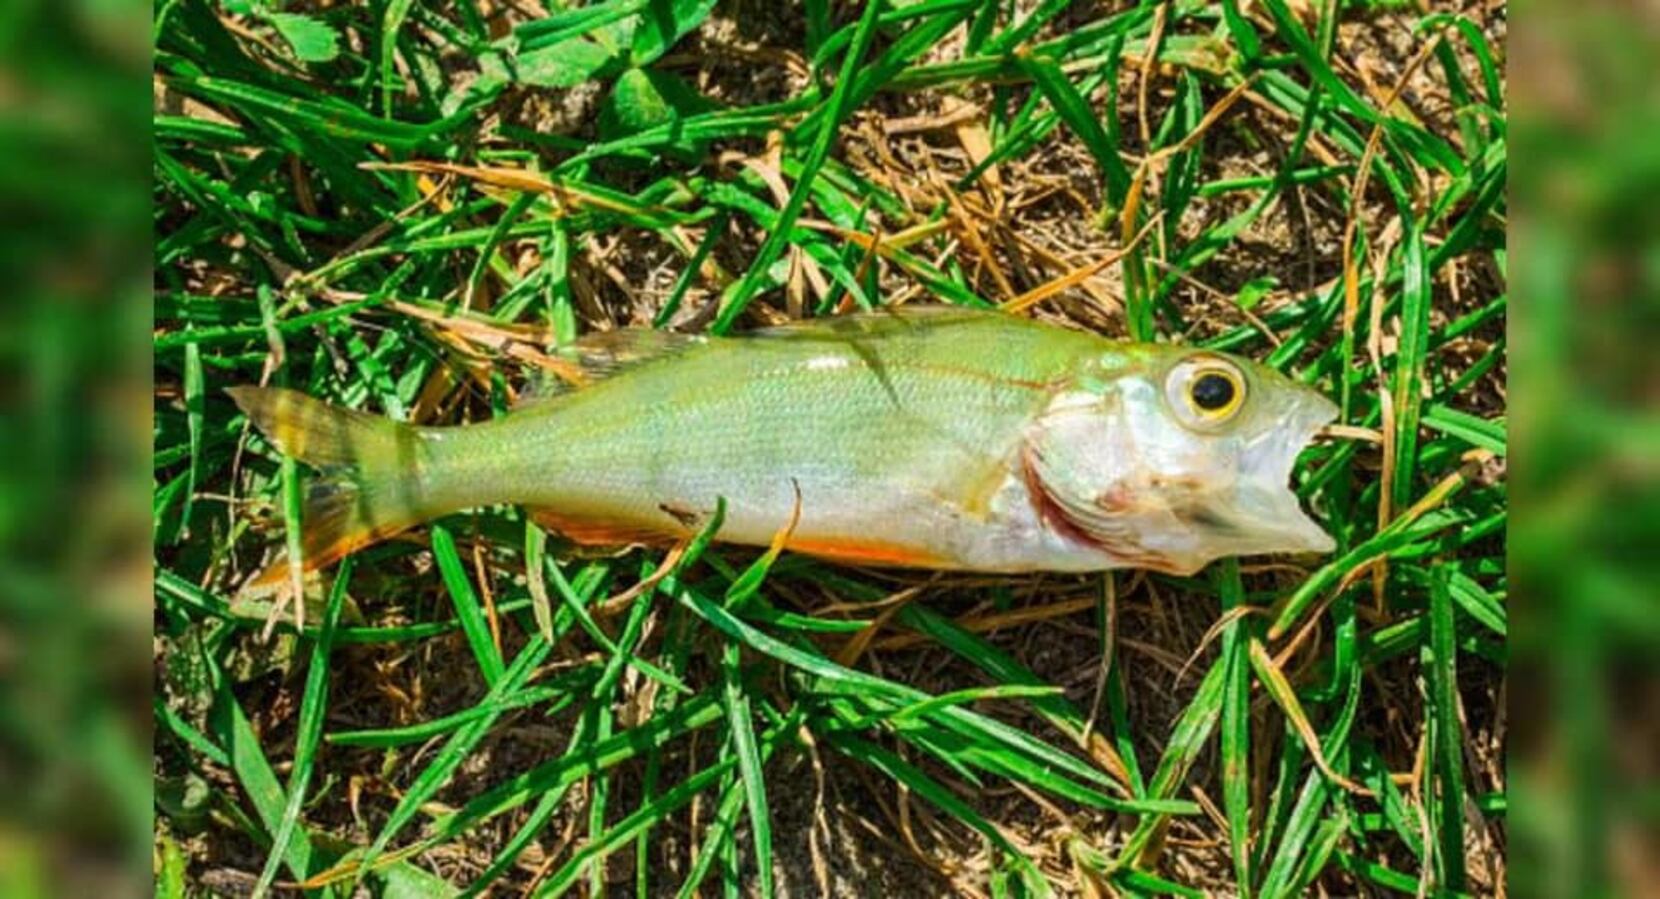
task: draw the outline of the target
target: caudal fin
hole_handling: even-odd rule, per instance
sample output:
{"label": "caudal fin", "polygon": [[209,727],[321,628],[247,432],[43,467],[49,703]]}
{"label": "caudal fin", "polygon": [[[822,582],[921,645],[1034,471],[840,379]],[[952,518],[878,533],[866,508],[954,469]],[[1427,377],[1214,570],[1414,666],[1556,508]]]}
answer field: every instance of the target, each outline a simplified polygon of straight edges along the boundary
{"label": "caudal fin", "polygon": [[[260,431],[285,453],[320,470],[308,485],[301,519],[303,568],[308,572],[327,565],[360,548],[393,535],[432,516],[423,506],[423,475],[431,449],[416,427],[325,403],[293,390],[244,386],[227,391]],[[250,595],[268,594],[281,588],[290,577],[287,557],[279,557],[242,587]]]}

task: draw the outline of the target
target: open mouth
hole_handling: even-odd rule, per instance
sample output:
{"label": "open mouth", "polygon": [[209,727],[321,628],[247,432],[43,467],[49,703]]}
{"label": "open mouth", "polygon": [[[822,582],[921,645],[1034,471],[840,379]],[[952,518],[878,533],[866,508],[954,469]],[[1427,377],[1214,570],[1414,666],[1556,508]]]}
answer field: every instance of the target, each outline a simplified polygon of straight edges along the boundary
{"label": "open mouth", "polygon": [[1253,552],[1328,552],[1335,548],[1335,541],[1324,529],[1304,512],[1289,482],[1297,457],[1319,431],[1337,417],[1338,408],[1324,397],[1309,392],[1296,406],[1284,424],[1262,435],[1246,448],[1241,464],[1233,517],[1242,534],[1249,536]]}

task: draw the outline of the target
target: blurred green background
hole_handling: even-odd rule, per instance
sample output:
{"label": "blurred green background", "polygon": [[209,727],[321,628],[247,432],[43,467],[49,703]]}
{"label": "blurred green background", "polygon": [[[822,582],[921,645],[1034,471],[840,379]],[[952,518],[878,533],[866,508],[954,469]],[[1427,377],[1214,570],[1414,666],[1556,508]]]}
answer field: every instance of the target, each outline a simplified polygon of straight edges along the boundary
{"label": "blurred green background", "polygon": [[1512,326],[1513,438],[1516,444],[1511,562],[1517,612],[1511,647],[1518,665],[1508,689],[1515,734],[1511,752],[1513,888],[1520,897],[1654,896],[1660,889],[1660,487],[1660,274],[1660,22],[1652,6],[1550,3],[1521,0],[1511,41],[1514,140],[1512,254],[1516,298]]}
{"label": "blurred green background", "polygon": [[0,896],[140,895],[149,890],[150,599],[148,549],[148,374],[149,288],[148,11],[143,4],[124,2],[5,2],[0,8],[0,366]]}

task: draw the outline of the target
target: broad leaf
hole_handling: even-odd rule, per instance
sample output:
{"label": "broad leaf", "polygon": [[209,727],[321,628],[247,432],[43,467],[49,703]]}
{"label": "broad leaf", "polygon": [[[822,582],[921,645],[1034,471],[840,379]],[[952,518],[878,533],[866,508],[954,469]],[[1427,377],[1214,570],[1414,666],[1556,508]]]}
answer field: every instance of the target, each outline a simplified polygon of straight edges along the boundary
{"label": "broad leaf", "polygon": [[708,17],[716,4],[714,0],[650,0],[646,10],[640,14],[632,39],[631,61],[637,66],[643,66],[663,56],[676,42],[696,28]]}
{"label": "broad leaf", "polygon": [[599,126],[601,135],[608,139],[614,139],[677,120],[682,117],[709,110],[714,105],[682,78],[667,72],[634,68],[626,71],[618,78],[600,114]]}
{"label": "broad leaf", "polygon": [[584,36],[571,38],[552,45],[516,54],[510,60],[496,55],[483,58],[483,79],[499,78],[504,81],[543,87],[572,87],[599,75],[618,59],[615,51]]}
{"label": "broad leaf", "polygon": [[339,52],[337,34],[330,25],[311,17],[295,13],[267,12],[263,17],[272,24],[290,46],[298,59],[304,62],[326,62],[335,59]]}

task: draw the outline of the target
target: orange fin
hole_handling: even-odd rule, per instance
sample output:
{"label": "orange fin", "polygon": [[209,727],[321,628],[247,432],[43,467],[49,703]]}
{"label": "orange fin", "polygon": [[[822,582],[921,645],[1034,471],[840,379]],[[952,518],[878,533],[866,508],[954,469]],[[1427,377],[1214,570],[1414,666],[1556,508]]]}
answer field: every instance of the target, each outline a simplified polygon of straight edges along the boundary
{"label": "orange fin", "polygon": [[[410,519],[396,518],[377,521],[368,511],[362,495],[353,485],[336,481],[314,482],[302,513],[303,572],[309,573],[327,566],[358,550],[400,533],[417,522]],[[272,594],[286,589],[290,576],[289,564],[285,553],[277,557],[240,588],[247,596],[258,597]]]}
{"label": "orange fin", "polygon": [[930,553],[910,546],[863,538],[822,537],[818,538],[794,538],[786,545],[793,551],[841,563],[881,566],[924,568],[939,568],[945,561]]}
{"label": "orange fin", "polygon": [[682,536],[672,533],[665,527],[654,527],[636,523],[575,516],[546,507],[530,507],[526,512],[541,526],[557,532],[572,542],[584,546],[623,546],[635,544],[654,545],[670,545]]}

